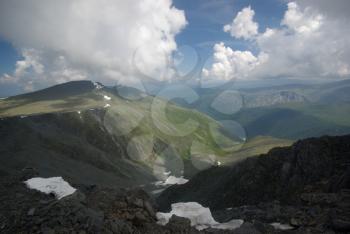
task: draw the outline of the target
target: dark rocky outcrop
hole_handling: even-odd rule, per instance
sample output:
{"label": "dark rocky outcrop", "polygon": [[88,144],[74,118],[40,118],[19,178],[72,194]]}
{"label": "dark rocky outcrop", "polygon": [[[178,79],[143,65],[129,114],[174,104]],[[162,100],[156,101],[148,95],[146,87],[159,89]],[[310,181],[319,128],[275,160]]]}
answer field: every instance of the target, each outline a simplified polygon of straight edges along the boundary
{"label": "dark rocky outcrop", "polygon": [[273,149],[267,154],[248,159],[230,167],[216,167],[200,172],[185,185],[174,185],[167,189],[156,199],[161,211],[169,210],[171,204],[177,202],[195,201],[205,206],[210,207],[215,218],[219,221],[226,221],[233,218],[242,218],[246,221],[258,221],[266,223],[278,222],[290,224],[300,230],[308,226],[316,233],[326,230],[339,231],[349,231],[350,217],[350,135],[347,136],[312,138],[296,142],[293,146]]}
{"label": "dark rocky outcrop", "polygon": [[[205,233],[259,234],[270,233],[298,234],[311,233],[350,233],[350,202],[349,169],[350,135],[341,137],[326,137],[309,139],[297,142],[293,146],[271,150],[268,154],[248,159],[230,167],[215,167],[202,172],[185,184],[170,187],[157,198],[157,204],[141,189],[124,189],[76,183],[68,177],[63,178],[78,189],[74,194],[58,200],[51,195],[47,195],[27,188],[22,181],[39,175],[33,168],[25,168],[19,172],[1,174],[0,182],[0,233],[145,233],[149,234],[172,233],[192,234]],[[208,229],[199,231],[190,226],[190,220],[174,216],[166,226],[157,225],[156,214],[157,210],[167,211],[170,204],[181,201],[196,201],[205,206],[210,207],[214,218],[219,222],[226,222],[232,219],[244,219],[245,223],[239,228],[231,231],[227,230]],[[290,224],[292,230],[276,230],[271,223]]]}
{"label": "dark rocky outcrop", "polygon": [[[167,225],[161,226],[156,223],[156,211],[154,208],[154,204],[146,192],[138,189],[129,189],[103,188],[98,186],[74,185],[78,190],[74,193],[59,200],[53,196],[42,193],[35,190],[28,189],[23,182],[28,179],[39,175],[32,169],[26,169],[18,173],[0,177],[0,233],[8,234],[21,233],[67,234],[69,233],[86,234],[106,233],[129,234],[160,234],[167,233],[188,234],[209,233],[206,231],[199,231],[190,226],[190,221],[184,218],[173,216]],[[227,232],[213,229],[210,233],[222,234]]]}
{"label": "dark rocky outcrop", "polygon": [[[151,201],[147,194],[140,190],[133,190],[105,188],[94,186],[90,186],[76,185],[79,189],[71,195],[58,200],[51,196],[27,188],[23,181],[36,175],[32,170],[26,170],[22,172],[11,176],[1,177],[0,186],[0,196],[1,200],[0,211],[0,233],[111,233],[166,233],[168,228],[156,224],[155,210]],[[182,225],[173,225],[169,223],[169,230],[178,227],[183,230]],[[183,224],[188,230],[192,229],[187,222]],[[175,219],[174,223],[179,223]]]}

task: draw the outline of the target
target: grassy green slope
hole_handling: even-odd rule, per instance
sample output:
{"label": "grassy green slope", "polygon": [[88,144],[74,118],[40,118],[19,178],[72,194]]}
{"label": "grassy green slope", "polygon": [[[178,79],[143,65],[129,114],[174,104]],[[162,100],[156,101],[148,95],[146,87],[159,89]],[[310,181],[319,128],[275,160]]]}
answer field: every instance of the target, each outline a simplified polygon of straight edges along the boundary
{"label": "grassy green slope", "polygon": [[[172,146],[179,153],[182,158],[188,158],[191,153],[191,146],[194,141],[201,143],[205,149],[209,148],[214,153],[221,156],[229,155],[229,152],[222,150],[212,138],[220,139],[224,145],[229,145],[234,143],[231,139],[223,135],[220,131],[220,125],[213,119],[197,111],[180,107],[172,103],[167,103],[161,99],[148,96],[138,100],[127,100],[120,97],[116,91],[108,88],[96,89],[91,83],[73,82],[75,88],[71,88],[70,83],[58,86],[30,94],[23,95],[3,100],[0,100],[0,117],[23,116],[36,115],[45,113],[66,112],[75,112],[97,108],[105,110],[104,125],[109,131],[117,135],[121,134],[130,139],[139,136],[149,135],[157,140]],[[188,125],[183,125],[183,121],[193,121]],[[187,132],[192,126],[196,126],[193,131]],[[147,149],[137,149],[141,152]],[[212,126],[210,132],[208,126]],[[165,132],[163,127],[167,128]],[[165,106],[164,110],[161,108]]]}
{"label": "grassy green slope", "polygon": [[230,163],[239,161],[244,159],[250,157],[267,153],[267,152],[273,148],[277,147],[290,146],[293,142],[292,140],[277,138],[269,136],[257,136],[247,140],[243,146],[238,150],[234,152],[233,152],[231,157],[221,158],[222,162],[228,162]]}
{"label": "grassy green slope", "polygon": [[104,99],[101,92],[97,90],[92,82],[86,81],[81,81],[77,82],[70,82],[65,84],[54,86],[50,88],[31,93],[15,96],[0,100],[0,117],[7,117],[23,115],[34,115],[46,113],[61,112],[66,112],[97,107],[102,107]]}

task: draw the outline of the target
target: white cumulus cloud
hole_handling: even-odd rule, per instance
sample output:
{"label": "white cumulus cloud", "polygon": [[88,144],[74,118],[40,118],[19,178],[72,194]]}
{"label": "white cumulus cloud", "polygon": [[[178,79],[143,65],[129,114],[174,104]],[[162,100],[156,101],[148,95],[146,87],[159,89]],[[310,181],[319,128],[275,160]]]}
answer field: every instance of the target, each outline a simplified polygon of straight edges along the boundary
{"label": "white cumulus cloud", "polygon": [[250,6],[241,10],[234,19],[232,23],[224,26],[224,31],[230,33],[232,37],[240,38],[249,39],[257,35],[258,33],[258,23],[254,22],[253,18],[255,14],[254,10],[252,10]]}
{"label": "white cumulus cloud", "polygon": [[306,7],[305,10],[302,11],[296,2],[291,2],[289,3],[288,4],[288,10],[287,10],[281,23],[286,26],[295,31],[298,33],[308,33],[313,32],[320,28],[322,24],[323,16],[320,14],[313,12],[313,11],[310,7]]}
{"label": "white cumulus cloud", "polygon": [[350,55],[350,31],[346,29],[346,24],[344,21],[328,18],[319,12],[316,8],[306,7],[303,9],[295,2],[290,2],[280,25],[287,27],[268,29],[257,37],[256,42],[259,49],[269,55],[269,61],[262,67],[257,70],[254,75],[263,76],[321,77],[340,77],[349,75]]}
{"label": "white cumulus cloud", "polygon": [[[226,27],[224,30],[230,33],[233,37],[237,38],[240,34],[244,39],[251,39],[247,42],[258,51],[254,53],[250,51],[237,51],[222,44],[214,46],[214,61],[212,65],[209,69],[203,69],[204,76],[223,80],[235,78],[249,78],[253,79],[260,78],[283,77],[310,77],[314,78],[321,77],[348,77],[350,73],[350,30],[348,26],[348,18],[341,16],[337,19],[332,9],[332,14],[328,14],[323,7],[323,11],[313,5],[308,7],[303,0],[302,6],[295,2],[289,2],[284,16],[281,20],[280,26],[275,28],[266,28],[263,34],[253,30],[249,35],[248,33],[244,38],[242,34],[232,33],[233,26]],[[235,17],[234,22],[243,11],[244,9]],[[252,22],[252,13],[250,20]]]}
{"label": "white cumulus cloud", "polygon": [[264,53],[259,54],[258,56],[254,56],[250,51],[235,51],[228,47],[226,47],[222,42],[214,45],[214,61],[210,69],[203,69],[203,74],[205,78],[210,79],[214,79],[229,80],[238,78],[239,79],[247,77],[250,72],[260,65],[264,63],[268,60],[268,55]]}
{"label": "white cumulus cloud", "polygon": [[[177,48],[175,37],[187,24],[184,13],[173,6],[171,0],[62,0],[58,1],[52,0],[41,1],[33,0],[2,0],[0,8],[0,36],[12,43],[22,54],[24,59],[17,62],[13,76],[24,82],[31,82],[35,85],[45,83],[57,83],[76,79],[115,80],[130,81],[139,77],[140,73],[144,73],[152,77],[163,80],[172,78],[164,70],[169,69],[169,60],[172,54]],[[26,77],[26,73],[32,73],[32,78]],[[31,57],[34,53],[36,57]]]}

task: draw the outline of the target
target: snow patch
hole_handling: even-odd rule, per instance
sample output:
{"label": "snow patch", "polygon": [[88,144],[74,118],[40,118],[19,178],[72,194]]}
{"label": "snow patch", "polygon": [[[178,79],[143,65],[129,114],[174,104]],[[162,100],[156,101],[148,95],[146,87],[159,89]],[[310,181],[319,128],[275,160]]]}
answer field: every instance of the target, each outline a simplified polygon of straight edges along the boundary
{"label": "snow patch", "polygon": [[111,97],[110,97],[106,95],[104,95],[104,99],[107,100],[111,100]]}
{"label": "snow patch", "polygon": [[288,224],[283,224],[279,223],[275,222],[277,223],[271,223],[270,225],[274,227],[275,229],[280,230],[290,230],[294,228]]}
{"label": "snow patch", "polygon": [[166,172],[162,173],[166,176],[169,176],[171,173],[171,171]]}
{"label": "snow patch", "polygon": [[27,186],[28,188],[37,190],[46,194],[54,193],[53,194],[57,197],[55,198],[59,199],[72,194],[77,190],[71,186],[65,181],[64,181],[62,177],[55,177],[47,178],[35,177],[24,182]]}
{"label": "snow patch", "polygon": [[164,181],[159,181],[154,184],[158,186],[163,186],[170,185],[179,184],[179,185],[187,183],[188,181],[187,179],[183,178],[183,176],[180,177],[170,176]]}
{"label": "snow patch", "polygon": [[96,89],[102,89],[103,87],[103,86],[96,82],[93,82],[94,85]]}
{"label": "snow patch", "polygon": [[107,108],[111,106],[110,104],[107,104],[103,107],[106,108]]}
{"label": "snow patch", "polygon": [[189,202],[185,203],[175,203],[171,205],[172,210],[168,213],[164,213],[158,212],[156,215],[158,220],[158,224],[163,225],[167,224],[172,215],[176,215],[176,216],[188,218],[191,222],[191,226],[193,226],[198,230],[202,230],[210,227],[217,229],[225,229],[232,230],[237,228],[241,226],[244,221],[239,219],[237,220],[232,220],[226,223],[220,223],[216,222],[212,216],[210,209],[206,208],[195,202]]}

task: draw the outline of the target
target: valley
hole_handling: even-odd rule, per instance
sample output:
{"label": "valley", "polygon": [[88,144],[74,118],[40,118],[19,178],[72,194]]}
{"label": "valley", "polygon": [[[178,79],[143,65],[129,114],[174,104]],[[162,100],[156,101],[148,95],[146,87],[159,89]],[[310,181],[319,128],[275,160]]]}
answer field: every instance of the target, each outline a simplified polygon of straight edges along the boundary
{"label": "valley", "polygon": [[[207,150],[221,158],[230,157],[229,152],[217,146],[217,142],[229,146],[234,144],[234,140],[221,133],[219,123],[204,114],[174,105],[157,98],[154,98],[143,93],[136,93],[137,100],[127,99],[119,95],[116,88],[110,88],[88,81],[80,81],[68,83],[33,93],[8,98],[0,101],[0,123],[2,144],[0,148],[3,153],[3,172],[26,167],[34,167],[46,175],[64,175],[87,182],[88,178],[93,183],[105,183],[116,186],[137,184],[166,179],[165,173],[170,171],[178,177],[183,175],[190,176],[199,171],[190,164],[191,150],[196,143],[195,153],[199,158],[207,156]],[[85,176],[81,176],[80,171],[89,171]],[[181,123],[187,120],[193,121],[186,125]],[[119,182],[120,177],[129,182]]]}
{"label": "valley", "polygon": [[88,0],[0,0],[0,234],[350,234],[350,27],[350,0]]}

